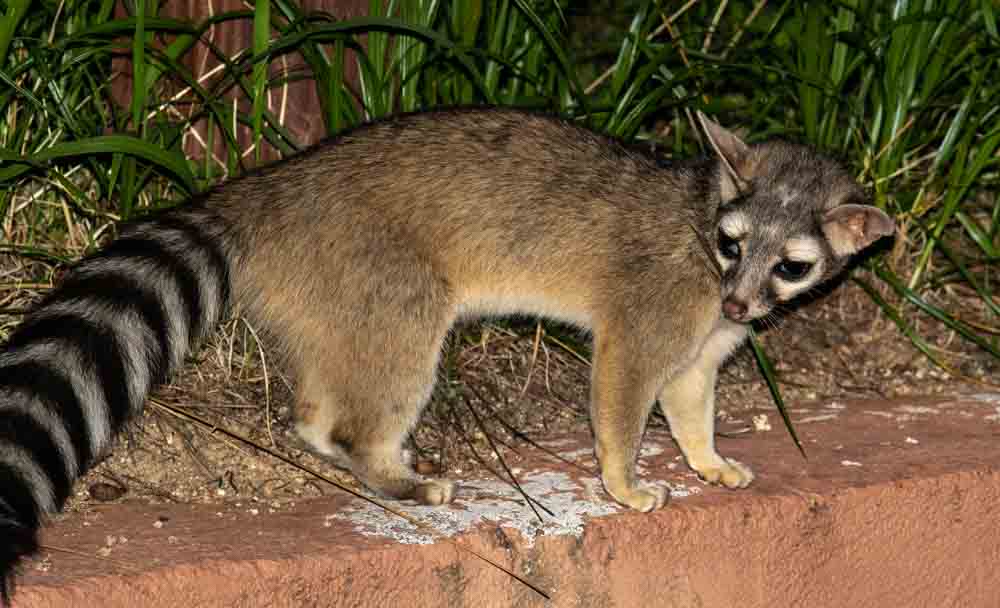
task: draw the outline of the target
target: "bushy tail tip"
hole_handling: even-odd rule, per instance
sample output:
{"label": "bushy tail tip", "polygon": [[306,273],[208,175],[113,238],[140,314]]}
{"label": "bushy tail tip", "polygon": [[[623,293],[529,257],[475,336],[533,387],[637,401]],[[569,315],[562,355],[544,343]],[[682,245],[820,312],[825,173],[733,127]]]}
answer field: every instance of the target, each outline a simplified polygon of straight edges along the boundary
{"label": "bushy tail tip", "polygon": [[13,576],[20,565],[23,557],[35,553],[38,549],[37,530],[8,515],[0,515],[0,606],[11,606],[10,597],[13,590]]}

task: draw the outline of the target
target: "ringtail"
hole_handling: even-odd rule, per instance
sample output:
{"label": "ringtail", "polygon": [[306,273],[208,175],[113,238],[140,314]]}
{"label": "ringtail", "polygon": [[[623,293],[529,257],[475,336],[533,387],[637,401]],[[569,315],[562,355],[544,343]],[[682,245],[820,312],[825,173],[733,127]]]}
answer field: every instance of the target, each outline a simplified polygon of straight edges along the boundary
{"label": "ringtail", "polygon": [[416,476],[403,458],[403,443],[431,395],[444,340],[457,320],[490,315],[529,314],[567,322],[591,331],[593,343],[590,413],[604,489],[619,503],[644,512],[664,505],[666,489],[638,480],[634,466],[648,416],[657,402],[688,465],[707,481],[742,489],[754,479],[749,467],[718,454],[713,443],[714,391],[718,367],[747,336],[749,324],[837,274],[852,255],[895,231],[891,218],[866,202],[864,193],[842,166],[804,146],[776,141],[750,145],[701,114],[699,118],[714,154],[707,158],[670,163],[565,120],[511,109],[467,108],[404,115],[358,127],[290,158],[223,184],[166,213],[122,227],[117,239],[79,263],[23,321],[0,352],[0,579],[6,581],[20,558],[37,550],[39,526],[68,498],[75,480],[107,454],[118,431],[142,411],[147,394],[181,366],[189,350],[237,304],[280,350],[297,388],[296,429],[303,439],[381,496],[439,506],[454,498],[453,482]]}

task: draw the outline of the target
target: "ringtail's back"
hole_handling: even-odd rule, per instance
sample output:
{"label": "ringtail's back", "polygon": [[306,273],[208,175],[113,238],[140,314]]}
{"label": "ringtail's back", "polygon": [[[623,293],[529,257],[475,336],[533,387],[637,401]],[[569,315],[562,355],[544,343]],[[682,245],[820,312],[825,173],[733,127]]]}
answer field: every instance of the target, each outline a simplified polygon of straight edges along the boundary
{"label": "ringtail's back", "polygon": [[841,166],[807,148],[777,141],[748,147],[734,135],[702,117],[714,156],[664,166],[644,153],[560,119],[515,110],[480,108],[405,115],[355,129],[294,157],[230,181],[167,213],[122,228],[118,239],[77,265],[23,322],[0,352],[0,573],[5,581],[21,558],[37,549],[37,532],[46,515],[60,510],[76,479],[107,453],[117,432],[141,410],[148,392],[182,364],[187,351],[237,303],[279,350],[296,385],[298,432],[305,441],[383,496],[437,505],[451,500],[455,487],[447,480],[420,478],[406,464],[402,445],[432,392],[442,342],[458,318],[521,313],[558,319],[589,329],[593,333],[592,422],[605,489],[620,503],[646,512],[665,503],[665,489],[636,480],[634,464],[648,413],[658,401],[690,466],[708,481],[744,488],[753,478],[748,467],[717,455],[713,441],[715,370],[746,336],[747,324],[838,273],[850,256],[895,229],[887,216],[864,203],[863,193]]}

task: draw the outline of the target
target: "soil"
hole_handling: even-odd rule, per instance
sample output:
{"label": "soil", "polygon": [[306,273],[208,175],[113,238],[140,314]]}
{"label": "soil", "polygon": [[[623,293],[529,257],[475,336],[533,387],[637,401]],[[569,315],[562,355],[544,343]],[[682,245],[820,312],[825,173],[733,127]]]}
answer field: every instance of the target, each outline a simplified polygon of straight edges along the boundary
{"label": "soil", "polygon": [[[184,370],[150,399],[144,416],[133,425],[111,454],[79,483],[66,511],[86,511],[98,503],[130,501],[227,504],[279,510],[305,499],[341,491],[312,472],[354,489],[361,489],[351,476],[302,448],[293,431],[293,396],[290,384],[255,340],[248,324],[237,318],[225,326],[194,356]],[[572,329],[528,320],[487,322],[456,328],[446,350],[435,395],[410,440],[418,472],[440,477],[486,471],[506,480],[505,466],[514,468],[525,451],[537,450],[532,440],[559,431],[586,429],[589,376],[587,337]],[[935,354],[952,366],[953,375],[931,364],[855,284],[848,282],[830,296],[795,311],[758,335],[778,373],[782,396],[794,420],[797,408],[817,400],[972,392],[996,374],[998,362],[934,323],[915,322]],[[720,372],[717,403],[720,452],[728,441],[738,441],[755,432],[787,433],[750,349],[744,346]],[[740,412],[757,407],[771,407],[774,413],[749,425]],[[977,302],[958,293],[941,293],[953,310]],[[666,425],[657,411],[649,424]],[[240,435],[258,446],[247,444],[232,435]]]}

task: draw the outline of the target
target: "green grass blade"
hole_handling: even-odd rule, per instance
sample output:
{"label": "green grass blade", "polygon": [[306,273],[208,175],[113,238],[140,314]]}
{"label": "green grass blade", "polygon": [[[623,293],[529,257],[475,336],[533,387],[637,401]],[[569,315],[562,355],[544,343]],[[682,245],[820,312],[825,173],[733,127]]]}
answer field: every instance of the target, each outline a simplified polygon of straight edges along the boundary
{"label": "green grass blade", "polygon": [[31,4],[31,0],[8,0],[6,4],[8,8],[0,21],[0,68],[6,68],[5,64],[10,46],[18,27],[27,14]]}
{"label": "green grass blade", "polygon": [[977,333],[975,329],[955,318],[946,311],[929,303],[921,296],[907,287],[892,273],[881,266],[876,266],[875,271],[877,276],[886,283],[904,299],[957,333],[993,356],[1000,359],[1000,351],[992,344]]}
{"label": "green grass blade", "polygon": [[910,323],[904,318],[899,309],[884,299],[870,283],[853,275],[850,279],[863,289],[870,298],[910,341],[914,346],[934,364],[938,367],[947,371],[952,371],[936,355],[929,344],[915,331]]}
{"label": "green grass blade", "polygon": [[[956,211],[955,217],[963,227],[967,235],[975,242],[988,258],[993,258],[1000,257],[1000,249],[994,244],[995,234],[991,234],[981,227],[977,221],[962,211]],[[998,206],[994,208],[1000,208],[1000,204]]]}
{"label": "green grass blade", "polygon": [[526,0],[514,0],[516,4],[522,13],[529,21],[544,41],[549,51],[555,58],[574,95],[574,99],[581,107],[584,114],[589,115],[590,111],[587,97],[575,71],[564,50],[550,30]]}
{"label": "green grass blade", "polygon": [[62,142],[35,153],[30,158],[22,157],[5,150],[0,150],[0,159],[13,165],[3,171],[9,173],[0,179],[0,183],[4,183],[48,162],[58,160],[97,154],[113,154],[120,153],[128,156],[145,160],[159,167],[179,180],[180,184],[190,193],[196,192],[195,182],[186,160],[181,155],[167,151],[156,145],[138,138],[126,135],[107,135],[69,142]]}
{"label": "green grass blade", "polygon": [[995,315],[1000,315],[1000,306],[994,300],[991,293],[984,288],[975,277],[971,274],[963,261],[948,247],[942,242],[939,242],[935,245],[938,250],[942,252],[950,262],[954,265],[964,282],[971,286],[990,311]]}
{"label": "green grass blade", "polygon": [[772,363],[758,342],[754,331],[750,328],[748,340],[756,360],[777,408],[792,439],[804,459],[808,459],[803,445],[799,439],[789,416],[778,385],[777,376]]}
{"label": "green grass blade", "polygon": [[264,112],[267,106],[267,86],[269,62],[264,59],[270,39],[270,0],[256,0],[254,7],[253,36],[253,49],[255,57],[263,58],[253,64],[253,86],[252,103],[253,131],[255,154],[258,164],[263,156],[261,147]]}

